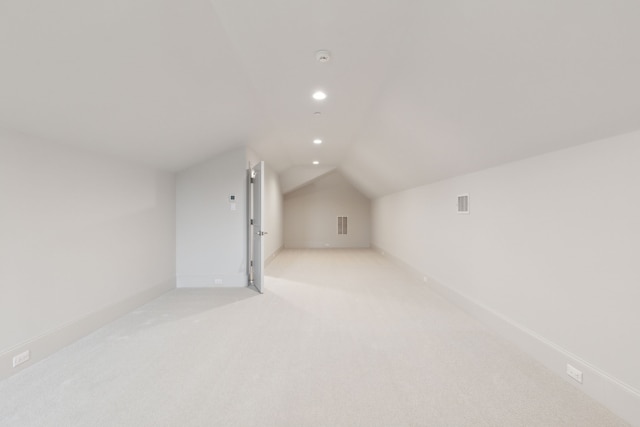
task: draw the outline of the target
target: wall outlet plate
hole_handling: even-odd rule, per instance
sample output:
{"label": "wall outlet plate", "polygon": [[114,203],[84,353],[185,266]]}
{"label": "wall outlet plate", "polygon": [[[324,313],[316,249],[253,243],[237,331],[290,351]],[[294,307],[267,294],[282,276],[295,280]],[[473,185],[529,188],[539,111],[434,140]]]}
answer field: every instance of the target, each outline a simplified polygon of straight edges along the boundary
{"label": "wall outlet plate", "polygon": [[584,382],[583,381],[583,375],[582,371],[579,370],[573,366],[569,364],[567,364],[566,371],[568,376],[569,376],[576,381],[580,383]]}
{"label": "wall outlet plate", "polygon": [[30,352],[31,351],[27,350],[23,352],[14,356],[13,359],[13,366],[14,368],[21,364],[25,363],[26,362],[30,359]]}

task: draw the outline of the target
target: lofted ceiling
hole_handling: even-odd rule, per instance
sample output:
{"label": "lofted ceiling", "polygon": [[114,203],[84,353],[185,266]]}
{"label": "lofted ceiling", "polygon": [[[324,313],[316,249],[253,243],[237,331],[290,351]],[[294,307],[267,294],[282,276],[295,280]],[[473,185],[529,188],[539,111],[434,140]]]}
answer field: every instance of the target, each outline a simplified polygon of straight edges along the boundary
{"label": "lofted ceiling", "polygon": [[[535,0],[401,0],[373,2],[369,0],[173,0],[30,0],[3,0],[0,4],[0,129],[123,157],[175,171],[235,147],[250,146],[282,174],[301,177],[314,159],[324,168],[337,168],[367,195],[373,197],[538,154],[640,129],[640,3],[635,1]],[[315,51],[328,48],[333,58],[325,64],[315,60]],[[317,88],[325,90],[329,97],[320,103],[310,97]],[[319,146],[311,142],[317,137],[324,141]]]}

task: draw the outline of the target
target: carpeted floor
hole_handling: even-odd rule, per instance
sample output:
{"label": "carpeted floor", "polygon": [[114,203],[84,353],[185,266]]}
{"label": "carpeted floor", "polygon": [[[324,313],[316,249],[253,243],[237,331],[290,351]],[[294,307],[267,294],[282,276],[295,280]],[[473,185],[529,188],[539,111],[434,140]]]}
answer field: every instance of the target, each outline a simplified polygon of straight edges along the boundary
{"label": "carpeted floor", "polygon": [[371,250],[286,250],[268,266],[265,295],[260,295],[249,289],[174,290],[22,372],[0,383],[0,426],[279,426],[387,426],[490,426],[599,427],[628,425],[525,355]]}

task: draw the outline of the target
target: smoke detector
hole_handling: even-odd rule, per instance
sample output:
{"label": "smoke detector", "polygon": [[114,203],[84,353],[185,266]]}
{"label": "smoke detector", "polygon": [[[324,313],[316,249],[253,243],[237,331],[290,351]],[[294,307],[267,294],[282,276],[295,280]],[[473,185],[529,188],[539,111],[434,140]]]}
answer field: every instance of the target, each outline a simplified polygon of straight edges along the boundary
{"label": "smoke detector", "polygon": [[320,50],[316,52],[316,57],[317,61],[321,63],[325,63],[329,61],[331,58],[331,54],[329,51],[325,50]]}

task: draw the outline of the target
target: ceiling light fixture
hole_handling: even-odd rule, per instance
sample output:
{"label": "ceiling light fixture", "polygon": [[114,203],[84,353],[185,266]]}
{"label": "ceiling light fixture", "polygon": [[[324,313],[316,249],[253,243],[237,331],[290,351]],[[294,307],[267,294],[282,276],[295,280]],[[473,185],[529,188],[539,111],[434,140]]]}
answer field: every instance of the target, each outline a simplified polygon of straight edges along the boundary
{"label": "ceiling light fixture", "polygon": [[316,100],[323,100],[327,98],[327,94],[322,91],[317,91],[313,93],[312,97]]}
{"label": "ceiling light fixture", "polygon": [[321,116],[321,112],[317,111],[313,113],[314,117],[316,117],[316,118]]}
{"label": "ceiling light fixture", "polygon": [[313,163],[312,161],[313,165],[319,165],[319,161],[313,161]]}
{"label": "ceiling light fixture", "polygon": [[314,139],[313,142],[315,144],[322,144],[323,141],[320,139]]}

